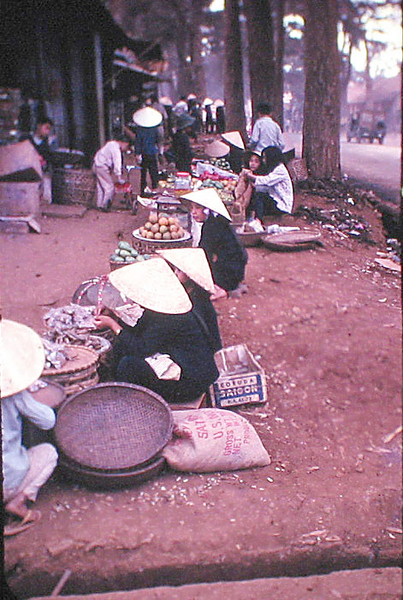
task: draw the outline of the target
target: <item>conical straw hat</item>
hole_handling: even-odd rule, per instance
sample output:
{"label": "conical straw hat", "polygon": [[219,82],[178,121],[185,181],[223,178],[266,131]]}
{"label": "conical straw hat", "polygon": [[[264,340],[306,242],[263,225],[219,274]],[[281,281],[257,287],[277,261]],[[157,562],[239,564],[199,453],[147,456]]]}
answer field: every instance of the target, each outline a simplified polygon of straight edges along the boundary
{"label": "conical straw hat", "polygon": [[189,93],[187,97],[187,100],[195,99],[198,97],[193,93]]}
{"label": "conical straw hat", "polygon": [[146,261],[136,263],[117,269],[109,274],[109,279],[119,292],[146,309],[168,314],[179,314],[186,313],[192,308],[192,304],[184,288],[165,261],[161,258],[153,258]]}
{"label": "conical straw hat", "polygon": [[227,142],[236,147],[244,150],[245,149],[245,145],[240,133],[237,131],[234,131],[230,132],[226,132],[221,135],[222,139],[226,142]]}
{"label": "conical straw hat", "polygon": [[208,156],[216,158],[222,157],[228,154],[230,150],[230,147],[222,141],[217,140],[205,146],[205,151]]}
{"label": "conical straw hat", "polygon": [[224,106],[225,104],[223,100],[221,99],[217,99],[214,101],[214,105],[217,107]]}
{"label": "conical straw hat", "polygon": [[172,99],[166,96],[164,96],[159,99],[160,104],[161,104],[164,106],[172,106],[173,104],[173,103]]}
{"label": "conical straw hat", "polygon": [[203,102],[203,106],[205,106],[212,105],[213,104],[213,100],[210,98],[206,97]]}
{"label": "conical straw hat", "polygon": [[45,364],[45,352],[40,338],[38,334],[30,328],[25,325],[9,320],[3,319],[0,324],[0,357],[1,371],[0,375],[1,397],[4,398],[22,391],[26,389],[40,377]]}
{"label": "conical straw hat", "polygon": [[157,110],[151,107],[144,107],[135,112],[132,117],[133,121],[136,125],[148,128],[158,126],[162,122],[163,118],[161,113]]}
{"label": "conical straw hat", "polygon": [[175,267],[179,269],[200,286],[210,293],[214,293],[215,289],[209,264],[204,251],[202,248],[174,248],[172,249],[165,249],[157,251],[159,255]]}
{"label": "conical straw hat", "polygon": [[188,194],[182,195],[181,198],[185,199],[205,207],[221,215],[230,221],[232,220],[230,215],[227,209],[216,190],[213,188],[205,188]]}

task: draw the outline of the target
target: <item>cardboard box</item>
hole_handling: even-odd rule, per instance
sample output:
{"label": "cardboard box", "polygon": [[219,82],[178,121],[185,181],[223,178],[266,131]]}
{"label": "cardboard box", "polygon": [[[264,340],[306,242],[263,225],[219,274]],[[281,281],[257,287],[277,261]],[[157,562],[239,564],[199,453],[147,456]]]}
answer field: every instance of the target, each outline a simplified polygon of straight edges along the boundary
{"label": "cardboard box", "polygon": [[263,369],[255,359],[245,344],[242,344],[222,349],[215,354],[215,360],[220,374],[218,379],[210,388],[210,393],[212,405],[219,408],[227,408],[240,405],[251,404],[260,404],[266,402],[267,398],[267,387],[266,376]]}

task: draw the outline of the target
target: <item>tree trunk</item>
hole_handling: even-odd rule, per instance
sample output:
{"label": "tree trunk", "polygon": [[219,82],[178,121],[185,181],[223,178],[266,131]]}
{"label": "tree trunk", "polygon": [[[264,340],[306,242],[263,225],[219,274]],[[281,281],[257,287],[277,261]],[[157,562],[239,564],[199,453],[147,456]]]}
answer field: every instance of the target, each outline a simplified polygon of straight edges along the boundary
{"label": "tree trunk", "polygon": [[340,177],[340,86],[339,82],[340,62],[337,44],[337,28],[338,16],[336,0],[306,0],[305,53],[305,68],[306,76],[304,110],[303,141],[303,157],[305,158],[309,174],[316,178]]}
{"label": "tree trunk", "polygon": [[284,4],[284,0],[278,0],[276,3],[276,14],[275,27],[276,31],[275,42],[275,82],[273,104],[273,114],[280,125],[283,129],[284,114],[283,107],[284,79],[283,73],[284,51],[284,40],[285,36],[283,23],[285,10]]}
{"label": "tree trunk", "polygon": [[244,10],[247,20],[248,43],[249,49],[249,66],[252,108],[257,106],[261,102],[268,102],[273,105],[276,94],[273,35],[270,0],[243,0]]}
{"label": "tree trunk", "polygon": [[224,81],[224,89],[226,109],[226,128],[228,131],[233,130],[237,130],[245,135],[246,128],[243,81],[241,41],[239,18],[239,0],[225,0],[225,58]]}
{"label": "tree trunk", "polygon": [[202,36],[201,31],[201,27],[203,16],[203,3],[199,0],[192,0],[191,23],[191,35],[190,40],[191,44],[192,72],[193,89],[189,91],[195,94],[199,99],[203,100],[206,95],[206,81],[203,57],[201,54],[203,48],[201,40]]}

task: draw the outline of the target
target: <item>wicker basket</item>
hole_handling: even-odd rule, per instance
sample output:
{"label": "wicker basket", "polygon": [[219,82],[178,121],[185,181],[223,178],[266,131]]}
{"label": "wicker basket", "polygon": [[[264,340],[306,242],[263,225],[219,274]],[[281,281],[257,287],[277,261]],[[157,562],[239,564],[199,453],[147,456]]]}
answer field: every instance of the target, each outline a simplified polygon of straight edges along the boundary
{"label": "wicker basket", "polygon": [[171,437],[173,426],[172,412],[167,403],[157,394],[143,387],[125,383],[103,383],[79,393],[66,401],[59,411],[54,433],[58,447],[69,460],[87,469],[106,472],[140,467],[158,455]]}
{"label": "wicker basket", "polygon": [[53,172],[52,181],[52,199],[54,203],[61,204],[83,204],[89,206],[94,205],[96,182],[95,178],[91,170],[82,168],[78,169],[73,169],[55,168]]}
{"label": "wicker basket", "polygon": [[142,254],[151,254],[156,252],[156,250],[163,249],[192,247],[192,237],[190,233],[186,232],[183,238],[176,240],[149,240],[142,237],[139,233],[139,229],[137,229],[132,232],[133,238],[132,246]]}
{"label": "wicker basket", "polygon": [[69,396],[89,387],[96,385],[99,379],[97,370],[99,362],[99,354],[95,351],[87,347],[75,345],[66,346],[65,352],[70,359],[59,369],[44,369],[42,376],[47,382],[60,384],[63,388],[67,396]]}
{"label": "wicker basket", "polygon": [[62,454],[60,454],[58,464],[61,468],[64,474],[71,480],[93,487],[105,489],[139,484],[155,476],[162,471],[165,465],[165,459],[159,456],[141,467],[118,471],[101,472],[86,468],[70,460]]}

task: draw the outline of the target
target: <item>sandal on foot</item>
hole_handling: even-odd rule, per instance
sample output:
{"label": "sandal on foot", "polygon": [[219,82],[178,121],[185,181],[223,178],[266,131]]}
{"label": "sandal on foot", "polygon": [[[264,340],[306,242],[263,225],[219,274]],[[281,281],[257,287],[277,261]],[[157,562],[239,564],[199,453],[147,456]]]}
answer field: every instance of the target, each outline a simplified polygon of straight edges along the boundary
{"label": "sandal on foot", "polygon": [[34,525],[39,521],[41,517],[41,513],[38,511],[29,510],[25,516],[22,520],[12,524],[4,526],[3,536],[11,536],[25,531],[30,528]]}

